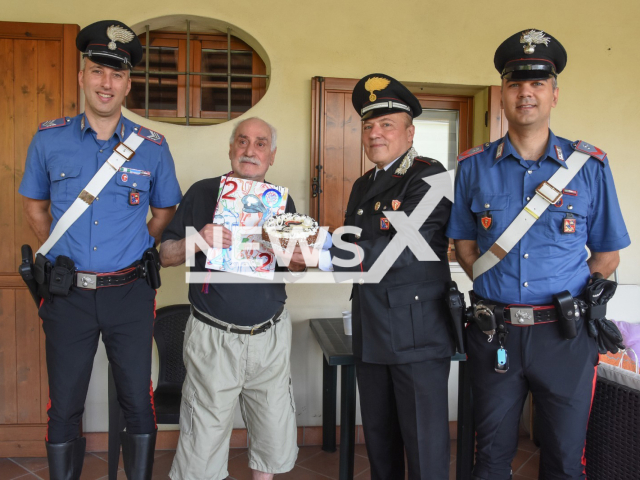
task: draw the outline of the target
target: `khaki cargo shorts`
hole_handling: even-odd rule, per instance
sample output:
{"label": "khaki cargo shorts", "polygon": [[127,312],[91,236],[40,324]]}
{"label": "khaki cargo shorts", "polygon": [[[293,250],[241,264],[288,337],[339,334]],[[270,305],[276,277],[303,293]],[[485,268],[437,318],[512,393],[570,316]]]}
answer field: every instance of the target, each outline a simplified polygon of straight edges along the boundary
{"label": "khaki cargo shorts", "polygon": [[[249,447],[249,468],[273,474],[290,471],[294,466],[298,451],[294,401],[290,376],[291,322],[289,312],[284,308],[279,322],[265,332],[256,335],[236,334],[212,327],[191,316],[186,325],[183,354],[187,375],[183,386],[180,416],[180,433],[177,450],[169,476],[174,480],[222,480],[228,476],[227,467],[230,441],[236,405],[239,400],[243,419],[248,431]],[[225,326],[229,324],[214,320]]]}

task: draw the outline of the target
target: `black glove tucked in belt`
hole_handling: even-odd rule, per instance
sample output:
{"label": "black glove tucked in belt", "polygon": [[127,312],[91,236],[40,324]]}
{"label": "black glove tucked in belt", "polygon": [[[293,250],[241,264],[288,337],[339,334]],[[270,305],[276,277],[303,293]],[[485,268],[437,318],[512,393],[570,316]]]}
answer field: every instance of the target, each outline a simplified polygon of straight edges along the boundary
{"label": "black glove tucked in belt", "polygon": [[599,354],[606,354],[608,351],[615,354],[621,349],[625,348],[623,341],[622,334],[614,323],[605,318],[606,312],[606,304],[614,295],[617,287],[617,283],[603,278],[600,273],[594,273],[584,292],[584,300],[586,304],[587,316],[587,324],[588,332],[591,337],[596,338]]}

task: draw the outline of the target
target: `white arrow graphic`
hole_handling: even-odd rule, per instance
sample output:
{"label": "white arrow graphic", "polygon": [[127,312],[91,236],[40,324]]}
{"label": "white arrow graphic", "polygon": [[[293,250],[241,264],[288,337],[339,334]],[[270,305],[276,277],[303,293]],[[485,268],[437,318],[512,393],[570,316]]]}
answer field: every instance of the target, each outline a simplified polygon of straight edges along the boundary
{"label": "white arrow graphic", "polygon": [[419,231],[421,227],[444,197],[453,202],[453,191],[450,173],[444,172],[439,174],[421,179],[431,186],[409,217],[403,212],[386,212],[385,214],[396,229],[397,233],[367,273],[363,275],[363,280],[367,283],[379,283],[387,273],[405,248],[409,247],[419,261],[439,261],[438,257]]}

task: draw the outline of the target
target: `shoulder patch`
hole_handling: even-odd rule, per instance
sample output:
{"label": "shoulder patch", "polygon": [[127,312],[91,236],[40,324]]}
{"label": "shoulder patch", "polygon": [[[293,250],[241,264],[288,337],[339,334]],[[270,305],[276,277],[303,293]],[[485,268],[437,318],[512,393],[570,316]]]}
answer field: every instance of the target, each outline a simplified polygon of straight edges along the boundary
{"label": "shoulder patch", "polygon": [[156,132],[145,127],[140,126],[137,132],[138,135],[143,138],[159,145],[163,144],[164,136]]}
{"label": "shoulder patch", "polygon": [[67,125],[70,123],[70,119],[66,117],[62,117],[57,119],[45,121],[40,124],[38,130],[40,131],[53,128],[62,127]]}
{"label": "shoulder patch", "polygon": [[576,150],[589,155],[603,162],[607,155],[606,153],[597,147],[594,146],[583,141],[580,140],[573,144],[572,145],[575,150]]}
{"label": "shoulder patch", "polygon": [[459,155],[458,154],[457,161],[459,162],[465,159],[475,155],[484,151],[485,147],[487,147],[491,144],[487,143],[486,143],[481,145],[480,145],[467,150]]}

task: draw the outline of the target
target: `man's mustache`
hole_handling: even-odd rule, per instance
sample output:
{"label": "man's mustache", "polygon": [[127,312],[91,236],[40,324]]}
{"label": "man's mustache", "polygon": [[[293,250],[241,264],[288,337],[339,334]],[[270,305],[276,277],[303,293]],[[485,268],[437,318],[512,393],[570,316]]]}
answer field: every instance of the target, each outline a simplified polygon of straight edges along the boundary
{"label": "man's mustache", "polygon": [[245,156],[241,156],[239,159],[240,163],[250,163],[254,165],[260,165],[260,162],[256,159],[252,157]]}

